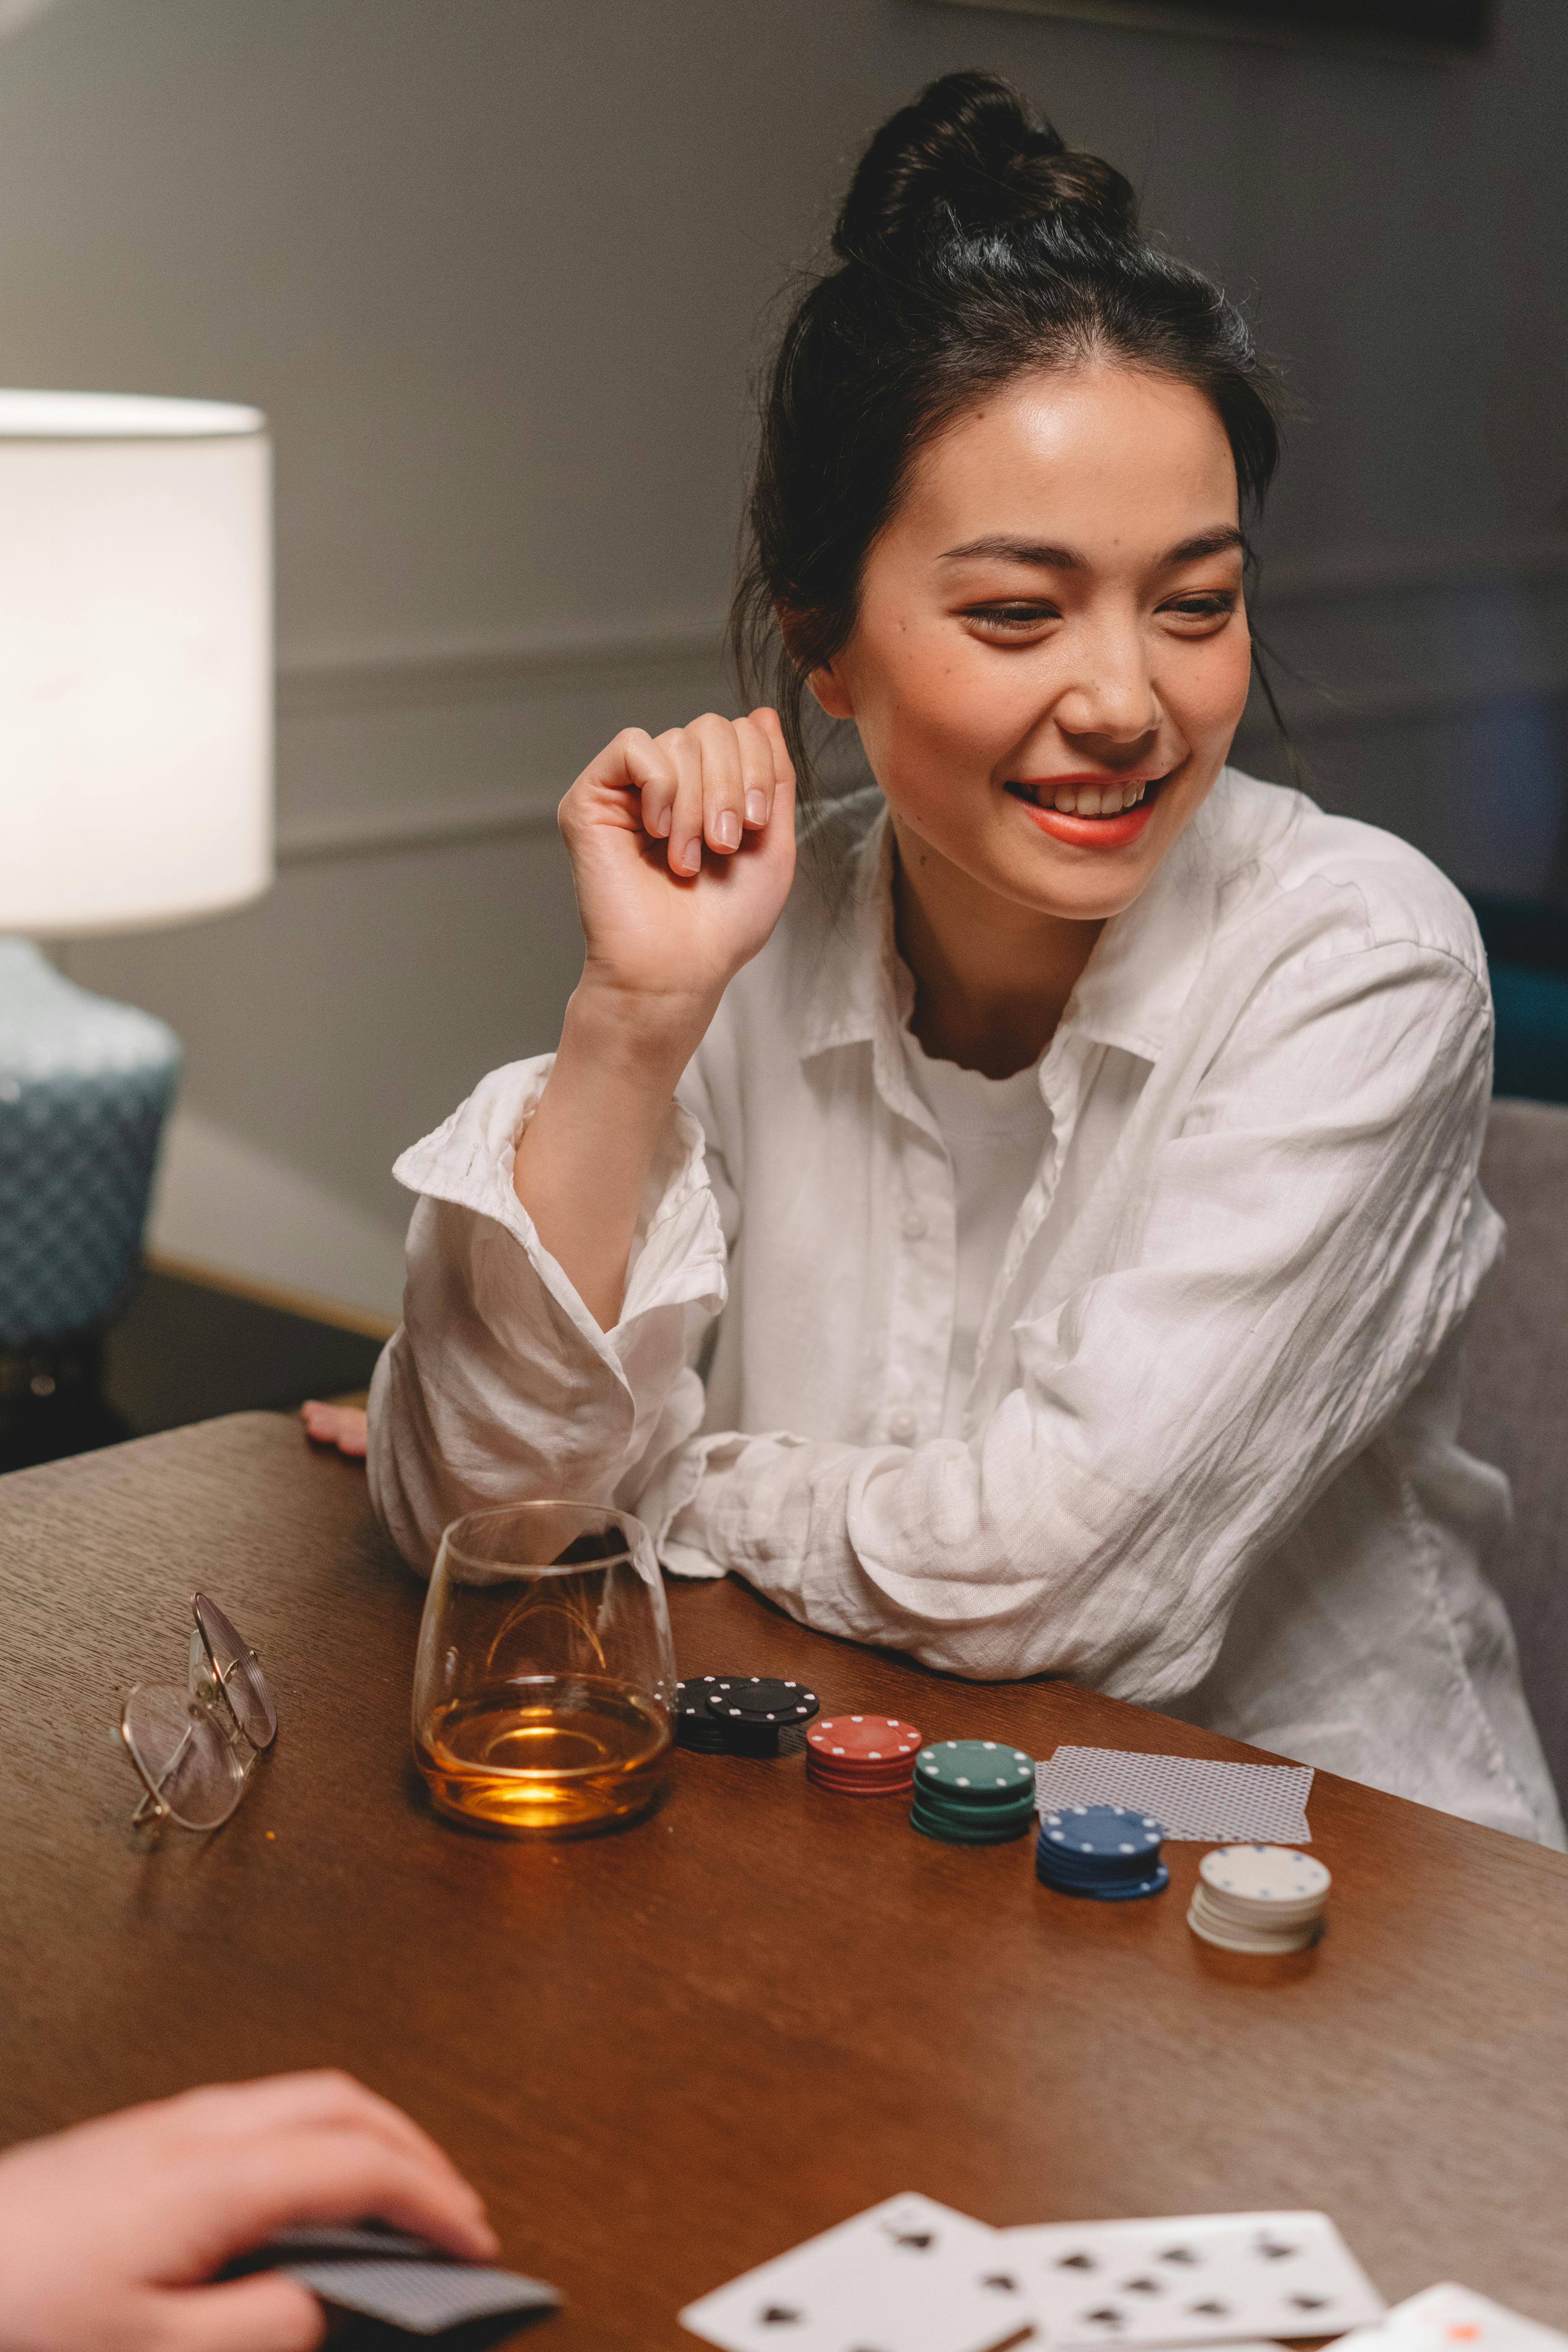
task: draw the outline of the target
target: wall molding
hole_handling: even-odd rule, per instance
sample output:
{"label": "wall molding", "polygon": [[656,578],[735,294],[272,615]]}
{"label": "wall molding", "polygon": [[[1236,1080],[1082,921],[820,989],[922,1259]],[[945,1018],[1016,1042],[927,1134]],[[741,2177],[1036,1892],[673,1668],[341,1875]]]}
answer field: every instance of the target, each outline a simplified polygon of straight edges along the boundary
{"label": "wall molding", "polygon": [[723,621],[696,619],[640,628],[530,633],[510,640],[451,645],[418,645],[283,657],[278,668],[278,706],[279,719],[330,717],[501,699],[546,685],[567,685],[647,668],[716,658],[721,649]]}

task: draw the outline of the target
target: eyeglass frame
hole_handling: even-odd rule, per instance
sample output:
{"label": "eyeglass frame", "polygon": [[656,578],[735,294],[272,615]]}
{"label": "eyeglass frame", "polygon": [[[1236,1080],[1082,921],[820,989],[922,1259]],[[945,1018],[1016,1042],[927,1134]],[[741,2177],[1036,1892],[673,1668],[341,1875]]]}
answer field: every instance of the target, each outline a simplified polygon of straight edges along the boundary
{"label": "eyeglass frame", "polygon": [[[241,1772],[229,1810],[216,1822],[201,1826],[184,1822],[161,1792],[186,1748],[183,1740],[164,1769],[161,1781],[154,1783],[137,1753],[129,1732],[129,1710],[138,1694],[153,1686],[140,1682],[132,1685],[121,1706],[119,1733],[133,1769],[143,1785],[143,1795],[131,1816],[132,1826],[141,1827],[150,1815],[155,1828],[169,1821],[204,1835],[224,1826],[238,1808],[258,1757],[273,1745],[278,1728],[276,1702],[258,1652],[246,1641],[226,1611],[199,1590],[192,1594],[193,1630],[189,1640],[186,1690],[190,1697],[208,1712],[232,1751],[241,1754]],[[250,1669],[271,1724],[265,1739],[257,1740],[245,1726],[229,1696],[227,1685],[244,1666]],[[203,1611],[212,1611],[237,1637],[237,1650],[226,1671],[219,1663]]]}

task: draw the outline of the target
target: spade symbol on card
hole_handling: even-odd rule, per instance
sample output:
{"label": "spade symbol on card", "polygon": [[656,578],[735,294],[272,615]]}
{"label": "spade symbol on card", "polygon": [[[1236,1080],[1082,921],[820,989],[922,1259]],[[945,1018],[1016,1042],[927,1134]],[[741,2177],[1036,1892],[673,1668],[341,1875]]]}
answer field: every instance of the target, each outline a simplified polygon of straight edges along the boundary
{"label": "spade symbol on card", "polygon": [[1163,2292],[1162,2282],[1151,2277],[1141,2276],[1123,2283],[1123,2292],[1148,2294],[1157,2294]]}
{"label": "spade symbol on card", "polygon": [[1112,2305],[1088,2312],[1086,2317],[1089,2322],[1114,2327],[1123,2325],[1123,2315]]}
{"label": "spade symbol on card", "polygon": [[1188,2308],[1195,2315],[1205,2317],[1223,2318],[1228,2316],[1228,2306],[1219,2300],[1210,2300],[1193,2305]]}
{"label": "spade symbol on card", "polygon": [[934,2233],[930,2231],[921,2232],[894,2233],[893,2242],[896,2246],[924,2252],[930,2249],[934,2243]]}
{"label": "spade symbol on card", "polygon": [[797,2324],[805,2316],[800,2310],[778,2305],[771,2305],[761,2314],[761,2325],[771,2325]]}
{"label": "spade symbol on card", "polygon": [[1060,2257],[1055,2267],[1089,2272],[1096,2268],[1094,2258],[1089,2254],[1081,2252]]}
{"label": "spade symbol on card", "polygon": [[1306,2312],[1324,2310],[1329,2307],[1331,2298],[1299,2293],[1288,2298],[1290,2307]]}
{"label": "spade symbol on card", "polygon": [[1179,2245],[1163,2250],[1158,2258],[1162,2262],[1188,2266],[1196,2265],[1201,2258],[1193,2249]]}
{"label": "spade symbol on card", "polygon": [[984,2277],[981,2284],[986,2288],[1010,2293],[1019,2292],[1017,2279],[1009,2273],[997,2273]]}
{"label": "spade symbol on card", "polygon": [[1260,2258],[1266,2260],[1275,2260],[1290,2257],[1299,2251],[1296,2246],[1261,2236],[1255,2242],[1254,2250]]}

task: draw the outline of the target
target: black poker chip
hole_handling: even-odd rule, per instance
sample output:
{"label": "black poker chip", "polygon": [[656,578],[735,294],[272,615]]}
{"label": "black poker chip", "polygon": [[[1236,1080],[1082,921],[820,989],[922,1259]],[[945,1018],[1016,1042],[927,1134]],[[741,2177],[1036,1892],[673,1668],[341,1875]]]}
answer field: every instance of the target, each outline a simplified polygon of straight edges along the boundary
{"label": "black poker chip", "polygon": [[678,1744],[704,1753],[724,1753],[726,1746],[722,1724],[708,1710],[705,1696],[716,1678],[707,1675],[680,1682],[678,1686],[674,1729]]}
{"label": "black poker chip", "polygon": [[703,1679],[708,1708],[726,1723],[755,1728],[802,1726],[819,1713],[819,1702],[815,1693],[797,1681],[766,1677],[729,1675]]}
{"label": "black poker chip", "polygon": [[780,1753],[780,1732],[810,1720],[819,1711],[816,1696],[797,1682],[732,1675],[693,1676],[678,1685],[674,1735],[679,1745],[700,1752],[770,1758]]}

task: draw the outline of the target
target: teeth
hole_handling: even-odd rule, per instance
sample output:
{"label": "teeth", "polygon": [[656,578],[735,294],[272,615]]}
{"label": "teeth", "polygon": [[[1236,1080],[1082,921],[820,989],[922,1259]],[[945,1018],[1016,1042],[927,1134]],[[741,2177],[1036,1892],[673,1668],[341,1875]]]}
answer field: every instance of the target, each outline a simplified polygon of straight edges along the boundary
{"label": "teeth", "polygon": [[1144,781],[1122,784],[1111,782],[1101,785],[1058,786],[1046,804],[1054,806],[1058,812],[1084,816],[1111,816],[1138,805],[1144,798],[1149,784]]}

